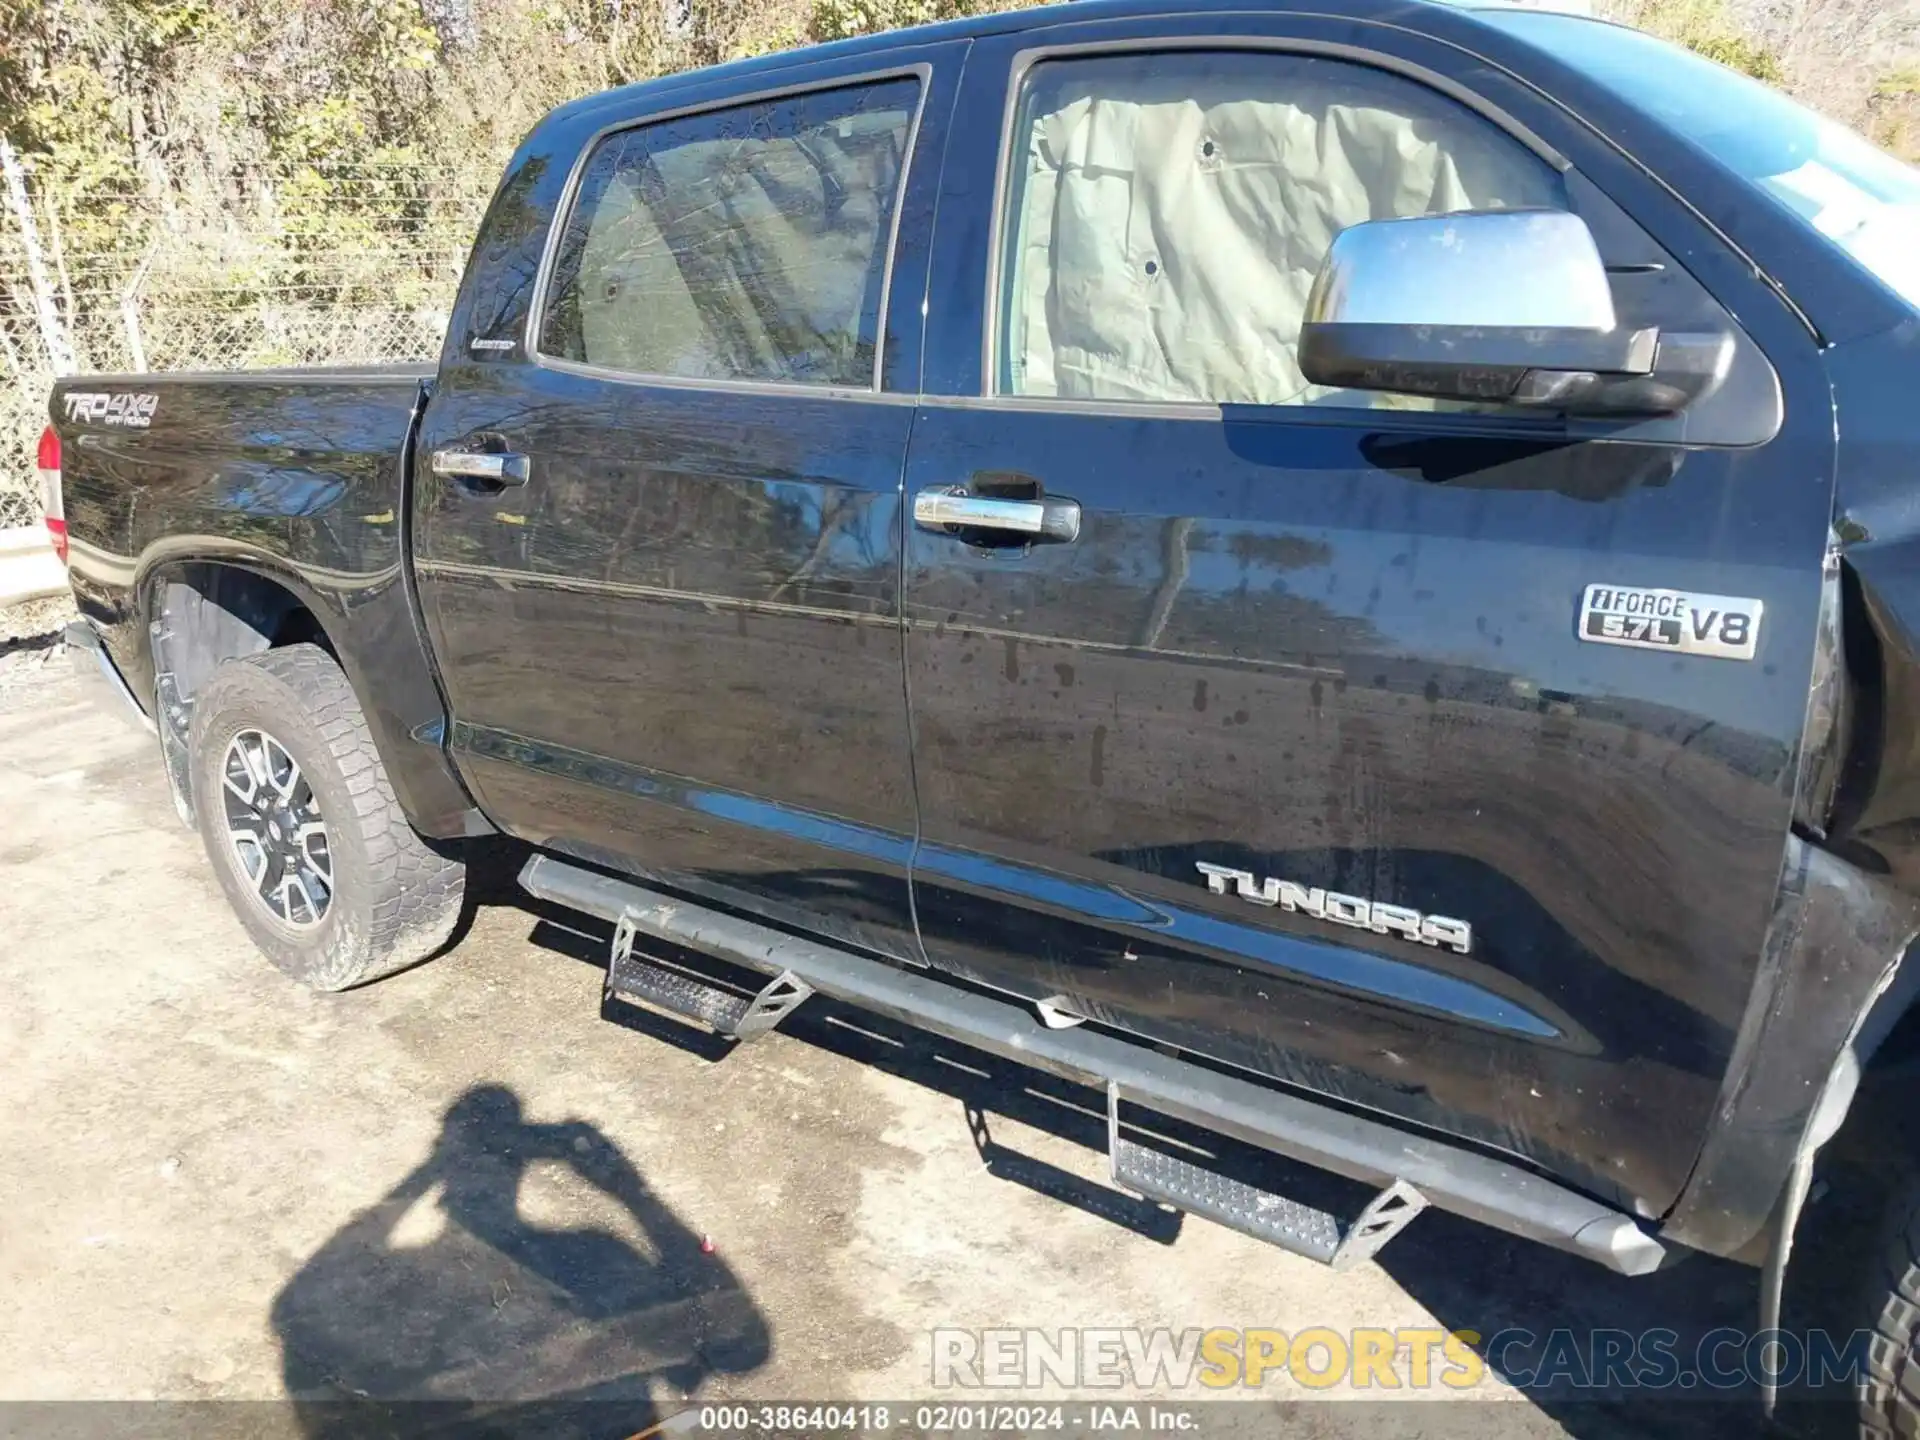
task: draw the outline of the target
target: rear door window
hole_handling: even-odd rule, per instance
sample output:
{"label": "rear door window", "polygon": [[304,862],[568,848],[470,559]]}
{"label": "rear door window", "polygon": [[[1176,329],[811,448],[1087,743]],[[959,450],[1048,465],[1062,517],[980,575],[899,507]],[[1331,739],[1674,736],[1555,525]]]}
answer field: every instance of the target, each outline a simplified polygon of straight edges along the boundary
{"label": "rear door window", "polygon": [[874,387],[887,262],[920,82],[904,77],[714,110],[626,129],[600,139],[588,158],[558,243],[540,328],[539,353],[550,358],[624,373],[703,380]]}

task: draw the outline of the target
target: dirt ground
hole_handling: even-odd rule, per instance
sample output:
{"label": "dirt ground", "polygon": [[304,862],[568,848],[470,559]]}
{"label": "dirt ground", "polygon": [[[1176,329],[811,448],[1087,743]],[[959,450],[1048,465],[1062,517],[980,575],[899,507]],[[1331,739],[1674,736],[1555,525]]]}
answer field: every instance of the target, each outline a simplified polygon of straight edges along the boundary
{"label": "dirt ground", "polygon": [[[0,1271],[0,1399],[247,1400],[424,1397],[513,1407],[555,1398],[618,1401],[642,1419],[700,1401],[981,1399],[932,1389],[934,1327],[1358,1327],[1707,1329],[1753,1323],[1754,1274],[1705,1258],[1634,1282],[1430,1212],[1372,1263],[1341,1276],[1201,1220],[1178,1221],[1105,1187],[1096,1097],[814,1001],[775,1035],[727,1053],[665,1020],[602,1018],[603,932],[517,900],[510,853],[490,858],[464,939],[444,957],[364,991],[323,997],[292,986],[257,957],[227,909],[199,847],[172,815],[152,743],[98,703],[55,645],[33,636],[0,642]],[[1384,1409],[1367,1390],[1306,1391],[1282,1373],[1255,1394],[1269,1402],[1333,1396],[1337,1403],[1259,1412],[1247,1433],[1312,1435],[1691,1436],[1755,1433],[1750,1408],[1656,1397],[1594,1408],[1486,1384],[1469,1401]],[[255,1431],[330,1434],[319,1409],[284,1404],[249,1411]],[[986,1166],[969,1135],[968,1106],[987,1114],[997,1149]]]}

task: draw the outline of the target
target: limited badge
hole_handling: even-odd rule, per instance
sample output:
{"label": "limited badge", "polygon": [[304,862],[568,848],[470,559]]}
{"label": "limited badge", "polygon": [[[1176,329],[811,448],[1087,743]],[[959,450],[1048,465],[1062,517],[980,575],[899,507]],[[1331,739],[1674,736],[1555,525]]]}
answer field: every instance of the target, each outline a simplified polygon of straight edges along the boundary
{"label": "limited badge", "polygon": [[1738,660],[1753,660],[1764,609],[1762,600],[1655,588],[1590,585],[1585,590],[1577,626],[1580,640]]}

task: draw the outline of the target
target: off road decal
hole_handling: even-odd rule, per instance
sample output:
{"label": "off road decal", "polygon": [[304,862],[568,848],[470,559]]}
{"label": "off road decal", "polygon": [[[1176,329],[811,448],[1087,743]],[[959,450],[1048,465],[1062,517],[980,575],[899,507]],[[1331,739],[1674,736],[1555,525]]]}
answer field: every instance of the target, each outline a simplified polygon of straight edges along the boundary
{"label": "off road decal", "polygon": [[155,393],[133,392],[88,392],[76,391],[67,393],[63,398],[68,421],[94,423],[135,428],[148,428],[156,412],[159,398]]}

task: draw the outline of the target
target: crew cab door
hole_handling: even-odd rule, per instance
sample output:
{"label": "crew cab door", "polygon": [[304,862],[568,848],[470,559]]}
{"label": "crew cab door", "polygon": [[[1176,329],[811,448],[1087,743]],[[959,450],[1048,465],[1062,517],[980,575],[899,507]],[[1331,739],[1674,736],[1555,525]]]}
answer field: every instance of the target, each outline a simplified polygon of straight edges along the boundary
{"label": "crew cab door", "polygon": [[[1362,22],[1221,14],[1069,25],[976,44],[958,113],[993,119],[956,126],[940,207],[926,381],[908,463],[907,665],[922,832],[912,880],[922,939],[934,965],[1202,1055],[1513,1150],[1651,1215],[1678,1193],[1713,1109],[1761,954],[1788,829],[1827,533],[1831,418],[1808,331],[1646,175],[1523,87],[1450,45]],[[1308,288],[1334,234],[1354,223],[1451,209],[1572,208],[1594,231],[1623,324],[1730,333],[1739,356],[1722,389],[1679,419],[1603,424],[1309,387],[1292,354]],[[1584,641],[1575,621],[1587,586],[1658,587],[1744,599],[1762,619],[1749,660]]]}
{"label": "crew cab door", "polygon": [[[747,89],[672,90],[641,107],[620,95],[549,122],[516,163],[476,251],[464,351],[451,355],[424,422],[416,516],[419,588],[452,712],[450,747],[488,816],[519,837],[767,913],[917,962],[905,884],[913,817],[900,647],[900,486],[915,383],[926,230],[909,216],[916,185],[931,195],[959,50],[939,45],[880,60],[790,66]],[[533,254],[518,238],[523,207],[554,217]]]}

